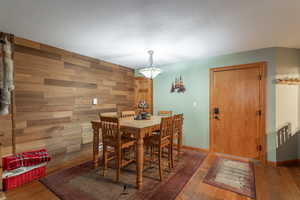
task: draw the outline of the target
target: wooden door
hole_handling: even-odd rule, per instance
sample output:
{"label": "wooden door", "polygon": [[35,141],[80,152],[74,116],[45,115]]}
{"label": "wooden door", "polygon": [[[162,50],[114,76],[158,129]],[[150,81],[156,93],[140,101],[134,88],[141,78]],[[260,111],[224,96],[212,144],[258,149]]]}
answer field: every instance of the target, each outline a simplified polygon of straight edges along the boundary
{"label": "wooden door", "polygon": [[257,63],[251,64],[211,69],[211,90],[210,111],[211,149],[213,152],[217,152],[244,157],[264,160],[265,145],[264,132],[264,116],[265,110],[264,106],[265,80],[265,63]]}

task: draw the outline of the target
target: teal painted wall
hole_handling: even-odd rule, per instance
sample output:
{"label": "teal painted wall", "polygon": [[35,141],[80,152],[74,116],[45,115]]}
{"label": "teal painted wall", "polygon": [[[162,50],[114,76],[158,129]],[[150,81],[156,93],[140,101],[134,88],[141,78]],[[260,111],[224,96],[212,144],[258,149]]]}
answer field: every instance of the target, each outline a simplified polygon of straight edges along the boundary
{"label": "teal painted wall", "polygon": [[[276,150],[275,135],[276,129],[275,124],[275,86],[274,81],[276,69],[276,48],[266,48],[268,49],[263,49],[220,56],[200,59],[182,62],[161,67],[165,71],[154,80],[154,111],[171,109],[176,113],[184,113],[185,120],[184,125],[184,142],[186,145],[209,149],[209,68],[250,63],[264,61],[268,62],[267,79],[267,150],[268,160],[272,161],[276,161]],[[179,75],[183,76],[185,85],[187,90],[184,94],[170,93],[171,84],[175,77],[178,77]],[[198,103],[196,107],[192,106],[194,102]]]}

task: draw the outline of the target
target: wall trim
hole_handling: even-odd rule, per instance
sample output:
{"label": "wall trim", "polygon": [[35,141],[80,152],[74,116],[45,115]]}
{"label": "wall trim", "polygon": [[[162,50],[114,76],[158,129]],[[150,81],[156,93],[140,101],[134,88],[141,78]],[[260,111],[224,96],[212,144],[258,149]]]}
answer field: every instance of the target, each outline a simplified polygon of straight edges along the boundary
{"label": "wall trim", "polygon": [[184,149],[197,151],[201,152],[205,152],[208,153],[209,151],[209,149],[202,148],[189,146],[185,145],[183,145],[182,148]]}
{"label": "wall trim", "polygon": [[278,161],[269,161],[268,160],[267,165],[275,167],[286,166],[297,166],[299,165],[300,167],[300,159],[294,159],[294,160]]}
{"label": "wall trim", "polygon": [[[278,161],[267,161],[266,163],[262,162],[262,164],[266,164],[273,167],[288,166],[300,166],[300,159],[293,159],[295,160]],[[208,149],[196,147],[185,145],[183,145],[182,148],[187,150],[191,150],[208,153],[211,151]],[[236,157],[229,155],[222,155],[218,153],[212,152],[213,153],[221,157],[225,157],[226,158],[239,160],[248,161],[253,160],[248,158],[242,159],[238,157],[234,158]]]}

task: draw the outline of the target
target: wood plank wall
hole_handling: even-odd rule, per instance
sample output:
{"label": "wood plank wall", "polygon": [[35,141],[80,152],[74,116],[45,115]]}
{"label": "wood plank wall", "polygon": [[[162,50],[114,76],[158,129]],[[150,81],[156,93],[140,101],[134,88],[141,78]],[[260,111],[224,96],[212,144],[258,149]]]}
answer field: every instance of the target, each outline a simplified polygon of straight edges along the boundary
{"label": "wood plank wall", "polygon": [[[74,53],[21,38],[15,37],[15,43],[16,97],[16,151],[19,152],[41,148],[46,148],[52,155],[63,154],[76,151],[81,151],[82,145],[92,141],[92,133],[90,124],[90,120],[97,119],[99,112],[109,112],[118,110],[130,110],[134,109],[135,98],[134,91],[134,71],[131,69]],[[91,105],[92,98],[98,98],[98,105]]]}
{"label": "wood plank wall", "polygon": [[153,112],[153,81],[150,79],[149,79],[142,77],[136,77],[135,80],[135,102],[136,110],[140,110],[137,106],[139,102],[145,100],[149,107],[146,111],[152,114]]}
{"label": "wood plank wall", "polygon": [[12,154],[12,127],[11,114],[3,116],[0,116],[0,135],[2,147],[2,155],[5,155]]}

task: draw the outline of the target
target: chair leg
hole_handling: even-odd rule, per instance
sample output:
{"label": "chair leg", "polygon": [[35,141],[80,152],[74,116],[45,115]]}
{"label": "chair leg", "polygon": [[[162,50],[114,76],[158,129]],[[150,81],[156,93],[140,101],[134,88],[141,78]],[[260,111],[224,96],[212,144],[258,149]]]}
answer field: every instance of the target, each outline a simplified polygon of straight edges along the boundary
{"label": "chair leg", "polygon": [[150,147],[150,168],[152,168],[154,160],[154,147],[152,144]]}
{"label": "chair leg", "polygon": [[182,140],[182,134],[179,134],[178,137],[177,146],[178,144],[177,149],[177,155],[179,161],[181,154]]}
{"label": "chair leg", "polygon": [[164,180],[163,179],[162,172],[162,161],[163,163],[162,159],[162,155],[163,151],[162,147],[159,147],[159,171],[160,181]]}
{"label": "chair leg", "polygon": [[172,140],[171,149],[171,165],[173,169],[174,167],[174,144]]}
{"label": "chair leg", "polygon": [[173,150],[172,144],[169,144],[168,149],[168,165],[169,169],[173,168],[173,158],[172,153],[173,155],[173,151],[172,148]]}
{"label": "chair leg", "polygon": [[129,148],[129,160],[132,160],[133,158],[132,159],[133,151],[133,146]]}
{"label": "chair leg", "polygon": [[122,157],[126,159],[126,152],[127,154],[126,149],[122,149],[121,152]]}
{"label": "chair leg", "polygon": [[107,153],[108,155],[107,150],[107,145],[103,145],[103,176],[105,176],[107,168],[108,161],[107,160],[107,155],[108,157]]}
{"label": "chair leg", "polygon": [[121,169],[122,156],[122,152],[121,148],[117,147],[115,148],[116,156],[116,166],[117,164],[116,169],[117,170],[116,177],[116,181],[119,182]]}

